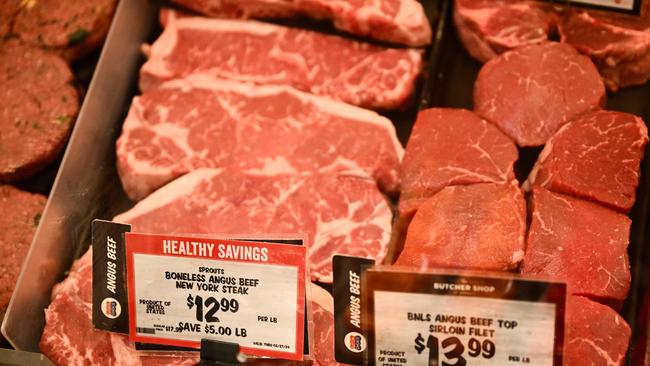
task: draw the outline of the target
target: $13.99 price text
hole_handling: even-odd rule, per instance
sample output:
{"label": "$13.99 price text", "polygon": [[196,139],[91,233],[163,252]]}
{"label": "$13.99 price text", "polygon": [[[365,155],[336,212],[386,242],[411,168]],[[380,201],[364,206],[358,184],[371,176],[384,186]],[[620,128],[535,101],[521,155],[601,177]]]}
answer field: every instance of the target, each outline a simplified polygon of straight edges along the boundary
{"label": "$13.99 price text", "polygon": [[469,365],[464,354],[467,349],[467,356],[471,358],[480,358],[490,359],[495,356],[496,349],[495,344],[489,339],[481,340],[474,338],[470,338],[465,346],[458,337],[451,337],[440,339],[433,335],[429,335],[426,340],[419,332],[415,339],[414,349],[420,354],[428,348],[428,361],[427,365],[434,366],[464,366]]}

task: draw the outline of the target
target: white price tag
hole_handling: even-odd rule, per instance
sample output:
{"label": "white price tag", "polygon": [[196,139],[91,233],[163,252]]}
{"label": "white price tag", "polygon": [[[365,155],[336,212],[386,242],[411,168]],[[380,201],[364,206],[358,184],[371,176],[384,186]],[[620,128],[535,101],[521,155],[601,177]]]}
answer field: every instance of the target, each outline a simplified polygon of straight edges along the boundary
{"label": "white price tag", "polygon": [[366,274],[364,288],[367,297],[369,313],[367,317],[371,329],[367,332],[369,336],[371,365],[388,366],[417,365],[444,366],[453,365],[466,366],[519,365],[544,366],[561,365],[561,357],[565,288],[563,284],[503,278],[476,277],[453,275],[384,272],[370,270]]}
{"label": "white price tag", "polygon": [[239,344],[243,352],[254,355],[302,360],[304,335],[305,271],[305,247],[285,244],[259,243],[188,237],[177,237],[128,233],[126,237],[127,245],[127,270],[128,274],[130,335],[131,341],[199,348],[202,337]]}

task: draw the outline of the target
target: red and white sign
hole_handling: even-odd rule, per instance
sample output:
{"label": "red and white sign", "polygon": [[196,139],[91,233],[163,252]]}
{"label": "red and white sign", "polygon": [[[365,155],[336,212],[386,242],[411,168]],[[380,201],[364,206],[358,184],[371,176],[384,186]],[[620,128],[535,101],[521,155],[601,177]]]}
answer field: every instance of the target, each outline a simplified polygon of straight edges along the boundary
{"label": "red and white sign", "polygon": [[297,360],[303,357],[305,303],[306,251],[305,246],[259,242],[253,242],[195,237],[126,233],[128,288],[129,332],[131,341],[186,347],[199,348],[201,338],[207,338],[239,344],[242,352],[252,355]]}

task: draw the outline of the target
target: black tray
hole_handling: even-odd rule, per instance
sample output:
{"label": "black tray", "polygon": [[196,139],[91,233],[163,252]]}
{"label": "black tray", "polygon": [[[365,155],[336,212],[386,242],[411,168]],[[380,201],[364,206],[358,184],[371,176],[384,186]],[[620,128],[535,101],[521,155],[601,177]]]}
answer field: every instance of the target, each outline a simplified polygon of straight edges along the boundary
{"label": "black tray", "polygon": [[[627,365],[643,365],[647,353],[648,333],[648,317],[650,306],[650,252],[645,248],[650,247],[650,233],[648,233],[648,210],[650,195],[650,145],[646,150],[645,157],[641,164],[641,177],[638,189],[636,202],[629,215],[632,221],[630,237],[629,252],[631,267],[632,281],[630,293],[620,313],[632,327],[632,338],[628,354]],[[482,64],[471,57],[464,49],[453,24],[451,0],[450,0],[439,23],[442,30],[439,41],[434,48],[437,58],[432,61],[432,83],[436,84],[430,91],[430,106],[473,109],[473,85]],[[647,126],[650,122],[650,82],[642,86],[623,89],[616,93],[608,93],[607,109],[631,113],[642,117]],[[534,164],[541,148],[519,148],[520,158],[515,167],[515,171],[519,180],[523,181]]]}

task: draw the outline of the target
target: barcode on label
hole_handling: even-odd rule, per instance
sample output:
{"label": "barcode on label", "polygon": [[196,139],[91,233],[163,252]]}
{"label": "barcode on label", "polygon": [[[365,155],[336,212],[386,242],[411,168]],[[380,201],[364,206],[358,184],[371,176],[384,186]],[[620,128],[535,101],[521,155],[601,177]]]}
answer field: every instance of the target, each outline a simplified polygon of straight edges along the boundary
{"label": "barcode on label", "polygon": [[155,334],[155,329],[151,328],[143,328],[140,327],[136,328],[137,333],[154,334]]}

